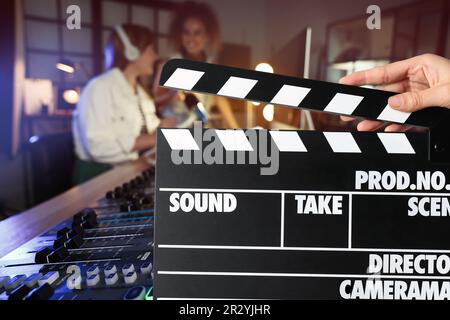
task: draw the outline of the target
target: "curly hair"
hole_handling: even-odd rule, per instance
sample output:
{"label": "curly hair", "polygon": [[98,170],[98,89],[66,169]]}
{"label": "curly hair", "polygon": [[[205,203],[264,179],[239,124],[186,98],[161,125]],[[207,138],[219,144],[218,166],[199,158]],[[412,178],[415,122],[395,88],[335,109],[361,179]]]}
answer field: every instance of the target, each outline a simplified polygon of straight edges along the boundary
{"label": "curly hair", "polygon": [[186,1],[178,6],[170,25],[169,34],[170,41],[176,50],[181,51],[183,50],[182,43],[182,35],[185,23],[189,18],[194,18],[202,22],[209,37],[209,49],[215,53],[219,52],[222,46],[222,42],[220,26],[216,15],[213,10],[208,4],[191,1]]}

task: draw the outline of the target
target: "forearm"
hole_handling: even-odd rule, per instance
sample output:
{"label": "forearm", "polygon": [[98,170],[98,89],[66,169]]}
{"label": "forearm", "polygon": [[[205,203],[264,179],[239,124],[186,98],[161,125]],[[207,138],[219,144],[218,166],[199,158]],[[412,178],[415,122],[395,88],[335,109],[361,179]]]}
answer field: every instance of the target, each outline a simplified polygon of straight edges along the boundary
{"label": "forearm", "polygon": [[131,151],[134,152],[139,152],[147,150],[155,146],[156,144],[156,135],[155,133],[153,134],[142,134],[136,138],[135,143]]}

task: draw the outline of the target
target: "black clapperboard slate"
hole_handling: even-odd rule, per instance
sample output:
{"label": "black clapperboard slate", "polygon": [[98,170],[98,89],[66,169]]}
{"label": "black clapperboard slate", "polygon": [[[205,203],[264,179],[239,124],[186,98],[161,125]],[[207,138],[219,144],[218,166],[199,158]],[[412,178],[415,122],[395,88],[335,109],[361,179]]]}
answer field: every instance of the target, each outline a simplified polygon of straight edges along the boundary
{"label": "black clapperboard slate", "polygon": [[[431,299],[448,298],[450,249],[450,219],[445,202],[450,200],[449,161],[442,129],[448,119],[449,110],[432,108],[409,114],[395,111],[386,105],[390,92],[289,77],[184,60],[171,60],[164,67],[160,83],[166,87],[341,114],[431,128],[432,133],[389,133],[235,130],[215,130],[206,142],[202,135],[208,130],[190,129],[163,129],[158,131],[156,181],[155,248],[155,298],[162,299]],[[236,160],[239,153],[250,157],[265,143],[269,151],[279,151],[279,168],[275,174],[261,175],[261,169],[269,166],[258,161],[252,164],[206,164],[203,159],[197,164],[173,164],[172,154],[194,157],[203,153],[212,140],[222,145],[224,163],[227,156]],[[171,195],[196,194],[231,194],[236,200],[236,208],[231,212],[170,211]],[[369,171],[385,180],[380,189],[369,183]],[[368,268],[370,255],[381,265],[391,267],[380,271]],[[331,214],[319,204],[320,195],[331,206]],[[402,179],[397,172],[411,180],[403,186],[391,186]],[[246,139],[252,134],[257,134],[257,145]],[[419,174],[431,177],[418,181]],[[422,203],[421,212],[412,212]],[[337,208],[331,205],[336,198]],[[410,267],[417,260],[419,265]]]}

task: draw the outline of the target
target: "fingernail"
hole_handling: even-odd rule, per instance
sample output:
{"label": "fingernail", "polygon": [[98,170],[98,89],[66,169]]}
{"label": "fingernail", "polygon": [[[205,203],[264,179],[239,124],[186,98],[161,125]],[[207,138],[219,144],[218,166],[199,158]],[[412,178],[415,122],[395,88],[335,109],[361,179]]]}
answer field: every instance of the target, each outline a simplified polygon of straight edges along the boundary
{"label": "fingernail", "polygon": [[389,106],[393,107],[394,108],[399,108],[401,105],[402,101],[401,97],[397,96],[392,96],[394,97],[390,97],[388,101]]}

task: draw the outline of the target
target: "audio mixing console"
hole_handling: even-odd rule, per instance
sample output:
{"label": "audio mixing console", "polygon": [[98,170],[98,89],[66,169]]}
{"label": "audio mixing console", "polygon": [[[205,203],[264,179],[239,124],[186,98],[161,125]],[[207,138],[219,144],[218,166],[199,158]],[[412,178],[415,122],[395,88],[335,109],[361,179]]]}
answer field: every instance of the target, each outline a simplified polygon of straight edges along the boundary
{"label": "audio mixing console", "polygon": [[106,193],[104,197],[98,201],[96,205],[74,214],[72,218],[61,223],[23,245],[7,255],[0,260],[0,300],[112,300],[116,299],[133,300],[153,300],[153,216],[154,208],[154,168],[144,171],[141,175]]}

